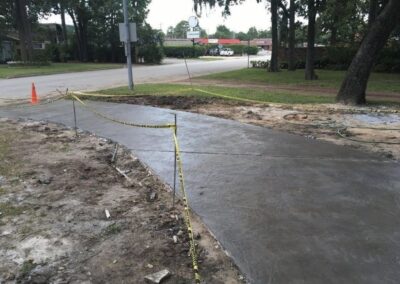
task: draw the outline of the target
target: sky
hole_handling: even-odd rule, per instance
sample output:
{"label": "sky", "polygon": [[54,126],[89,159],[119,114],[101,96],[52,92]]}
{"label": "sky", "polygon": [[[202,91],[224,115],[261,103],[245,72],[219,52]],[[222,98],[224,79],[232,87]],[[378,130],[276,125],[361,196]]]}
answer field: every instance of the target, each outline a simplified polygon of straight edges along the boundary
{"label": "sky", "polygon": [[[234,32],[247,32],[248,28],[255,26],[258,30],[270,29],[270,16],[268,11],[265,6],[265,2],[257,3],[256,0],[247,0],[241,5],[233,6],[231,10],[231,15],[224,18],[222,15],[222,8],[217,8],[211,9],[207,8],[203,9],[202,15],[199,19],[199,23],[202,28],[206,30],[209,35],[215,32],[217,26],[222,24],[225,25]],[[169,26],[174,26],[182,20],[188,20],[189,17],[195,15],[193,8],[193,0],[153,0],[149,6],[149,12],[147,22],[154,28],[159,30],[160,26],[165,33]],[[41,20],[41,22],[53,23],[55,22],[60,23],[60,16],[53,15],[46,19]],[[67,17],[67,24],[72,24],[71,19]]]}

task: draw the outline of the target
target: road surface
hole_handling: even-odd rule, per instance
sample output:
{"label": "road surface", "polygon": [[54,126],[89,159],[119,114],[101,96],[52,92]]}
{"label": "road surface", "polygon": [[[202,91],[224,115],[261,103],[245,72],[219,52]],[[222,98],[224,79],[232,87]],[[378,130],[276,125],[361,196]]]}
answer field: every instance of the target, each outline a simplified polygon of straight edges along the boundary
{"label": "road surface", "polygon": [[[94,71],[61,74],[8,79],[0,79],[0,98],[24,98],[30,96],[32,82],[34,82],[39,96],[55,93],[57,89],[62,90],[68,89],[76,91],[81,90],[95,90],[120,86],[127,85],[127,72],[126,68],[117,69]],[[183,60],[169,60],[167,59],[163,65],[145,66],[133,66],[134,83],[145,83],[168,82],[185,79],[188,77],[185,65]],[[187,60],[191,74],[195,76],[238,69],[247,67],[247,56],[240,58],[231,58],[215,61]]]}
{"label": "road surface", "polygon": [[[202,219],[252,283],[261,284],[271,283],[294,284],[351,283],[355,284],[400,283],[400,164],[359,150],[264,128],[192,113],[177,112],[179,124],[178,134],[183,154],[184,173],[191,206]],[[135,128],[106,121],[79,107],[78,112],[78,124],[80,128],[117,141],[127,146],[163,179],[170,184],[173,178],[173,145],[170,129]],[[87,102],[102,112],[119,119],[140,123],[166,123],[174,121],[170,110],[141,106],[95,102]],[[38,120],[48,120],[73,126],[72,105],[71,101],[60,101],[49,105],[12,109],[0,108],[0,117],[28,117]]]}

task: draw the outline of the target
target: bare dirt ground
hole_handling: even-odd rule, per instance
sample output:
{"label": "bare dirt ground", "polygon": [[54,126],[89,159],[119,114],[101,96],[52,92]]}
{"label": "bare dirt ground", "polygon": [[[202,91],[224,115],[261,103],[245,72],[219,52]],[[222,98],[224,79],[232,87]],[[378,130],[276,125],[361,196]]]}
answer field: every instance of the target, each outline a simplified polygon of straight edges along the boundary
{"label": "bare dirt ground", "polygon": [[340,145],[347,145],[367,151],[377,153],[387,158],[400,160],[400,112],[398,108],[385,106],[375,107],[356,107],[333,104],[295,104],[291,105],[277,104],[255,104],[212,98],[203,98],[176,96],[140,96],[136,97],[102,98],[100,100],[156,106],[181,110],[234,120],[242,122],[271,128],[305,136],[310,139],[320,139]]}
{"label": "bare dirt ground", "polygon": [[[13,121],[1,119],[0,127],[0,283],[145,283],[144,276],[165,269],[171,271],[171,276],[161,283],[194,283],[187,235],[183,220],[183,206],[179,201],[175,208],[171,209],[171,194],[165,186],[127,150],[120,146],[117,162],[111,165],[115,145],[110,141],[82,132],[77,140],[72,130],[48,123],[25,121]],[[243,278],[217,243],[198,219],[194,216],[193,224],[197,239],[200,270],[204,283],[243,283]],[[115,166],[122,170],[130,179],[129,181],[116,171]],[[109,211],[110,218],[106,217],[105,209]]]}

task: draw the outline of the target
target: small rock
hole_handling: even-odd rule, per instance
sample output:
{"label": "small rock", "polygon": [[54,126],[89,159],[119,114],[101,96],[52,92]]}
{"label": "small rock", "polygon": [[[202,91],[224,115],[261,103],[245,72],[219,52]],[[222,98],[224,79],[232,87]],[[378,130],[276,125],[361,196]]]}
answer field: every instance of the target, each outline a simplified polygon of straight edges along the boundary
{"label": "small rock", "polygon": [[113,264],[117,263],[117,260],[113,260]]}
{"label": "small rock", "polygon": [[147,264],[147,266],[146,264],[147,268],[152,269],[154,266],[151,264]]}
{"label": "small rock", "polygon": [[147,200],[150,202],[155,201],[157,198],[158,197],[156,192],[154,191],[150,191],[147,195]]}
{"label": "small rock", "polygon": [[45,175],[43,175],[38,178],[38,183],[42,184],[46,184],[47,185],[51,183],[53,179],[53,177]]}
{"label": "small rock", "polygon": [[170,274],[169,270],[165,269],[164,269],[160,271],[149,275],[145,276],[145,280],[149,283],[154,283],[158,284],[162,282],[161,281],[167,278]]}
{"label": "small rock", "polygon": [[40,265],[37,265],[31,272],[29,278],[29,283],[38,283],[36,284],[43,283],[48,283],[50,278],[52,274],[52,269],[49,267],[44,267]]}
{"label": "small rock", "polygon": [[111,216],[109,212],[110,211],[106,209],[105,212],[106,217],[108,220]]}
{"label": "small rock", "polygon": [[177,236],[179,236],[183,235],[184,232],[181,230],[179,230],[177,234]]}
{"label": "small rock", "polygon": [[195,239],[198,240],[202,237],[201,236],[199,232],[196,232],[194,236]]}
{"label": "small rock", "polygon": [[176,244],[178,242],[178,238],[175,234],[173,237],[174,244],[175,243]]}

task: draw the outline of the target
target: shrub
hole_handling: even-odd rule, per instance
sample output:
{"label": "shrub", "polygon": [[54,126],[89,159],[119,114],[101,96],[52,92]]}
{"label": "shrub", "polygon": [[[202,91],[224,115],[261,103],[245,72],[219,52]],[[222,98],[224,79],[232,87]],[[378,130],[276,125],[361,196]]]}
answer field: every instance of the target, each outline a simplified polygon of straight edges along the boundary
{"label": "shrub", "polygon": [[183,58],[185,57],[190,58],[196,58],[200,56],[202,56],[206,54],[207,48],[204,46],[199,46],[195,45],[197,46],[164,46],[163,49],[164,53],[166,57]]}
{"label": "shrub", "polygon": [[46,61],[47,62],[31,61],[8,61],[7,64],[10,67],[18,67],[35,66],[46,66],[50,65],[50,62]]}
{"label": "shrub", "polygon": [[260,68],[265,69],[269,68],[270,64],[270,61],[268,60],[266,61],[261,60],[257,61],[250,61],[250,62],[252,66],[252,68]]}
{"label": "shrub", "polygon": [[162,47],[154,45],[144,45],[139,48],[139,50],[138,57],[143,59],[144,63],[156,64],[160,64],[162,60],[164,57],[164,55]]}
{"label": "shrub", "polygon": [[258,53],[258,47],[254,46],[245,46],[243,51],[244,51],[245,54],[253,55],[257,55]]}
{"label": "shrub", "polygon": [[235,55],[244,55],[242,54],[256,55],[258,52],[258,47],[253,46],[239,45],[225,45],[224,48],[229,48],[233,50]]}

